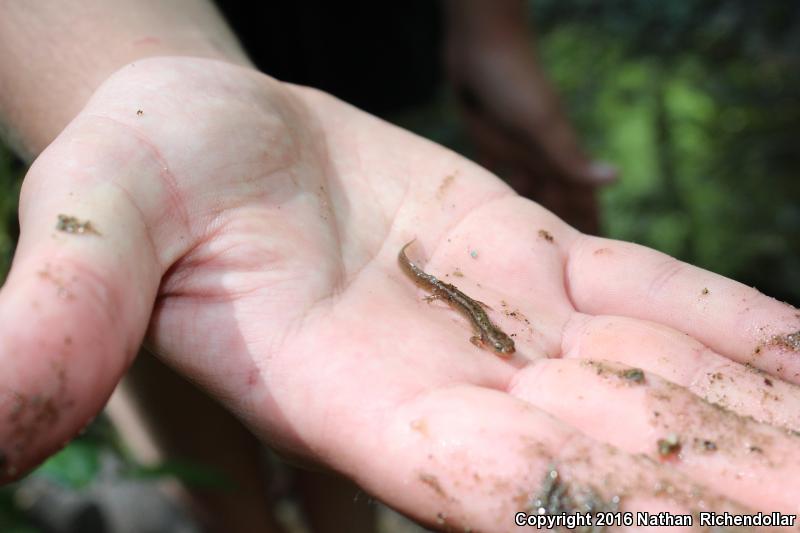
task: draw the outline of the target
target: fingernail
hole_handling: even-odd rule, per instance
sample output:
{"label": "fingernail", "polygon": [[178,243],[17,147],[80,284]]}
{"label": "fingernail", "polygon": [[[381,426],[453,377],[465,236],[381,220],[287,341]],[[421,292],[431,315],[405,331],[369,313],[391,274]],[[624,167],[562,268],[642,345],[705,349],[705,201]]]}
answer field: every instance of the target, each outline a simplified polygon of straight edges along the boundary
{"label": "fingernail", "polygon": [[607,163],[597,161],[599,162],[593,162],[590,166],[590,172],[597,180],[597,181],[606,183],[614,181],[618,176],[618,171],[616,167]]}

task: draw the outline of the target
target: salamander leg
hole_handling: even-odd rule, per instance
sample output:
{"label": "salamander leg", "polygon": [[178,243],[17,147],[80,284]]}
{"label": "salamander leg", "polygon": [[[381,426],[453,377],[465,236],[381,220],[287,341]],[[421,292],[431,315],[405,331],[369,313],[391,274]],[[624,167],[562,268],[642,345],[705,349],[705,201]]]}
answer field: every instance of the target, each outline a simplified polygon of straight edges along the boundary
{"label": "salamander leg", "polygon": [[483,339],[479,336],[473,336],[469,339],[471,343],[479,348],[484,349],[485,345]]}
{"label": "salamander leg", "polygon": [[486,310],[493,310],[490,306],[480,301],[476,300],[473,301],[478,304],[483,308]]}

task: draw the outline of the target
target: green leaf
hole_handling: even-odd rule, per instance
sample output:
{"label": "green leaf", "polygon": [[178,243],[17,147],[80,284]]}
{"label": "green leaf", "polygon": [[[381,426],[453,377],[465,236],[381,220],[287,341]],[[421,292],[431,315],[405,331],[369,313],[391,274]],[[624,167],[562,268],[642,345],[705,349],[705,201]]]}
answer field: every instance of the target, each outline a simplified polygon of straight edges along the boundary
{"label": "green leaf", "polygon": [[234,483],[225,474],[213,468],[195,463],[184,461],[169,460],[155,466],[139,466],[130,472],[131,476],[145,479],[167,477],[173,477],[192,487],[225,490],[233,489]]}
{"label": "green leaf", "polygon": [[49,459],[40,467],[35,472],[64,485],[75,489],[85,487],[95,478],[100,467],[99,455],[101,449],[97,444],[78,440],[71,443],[60,452]]}

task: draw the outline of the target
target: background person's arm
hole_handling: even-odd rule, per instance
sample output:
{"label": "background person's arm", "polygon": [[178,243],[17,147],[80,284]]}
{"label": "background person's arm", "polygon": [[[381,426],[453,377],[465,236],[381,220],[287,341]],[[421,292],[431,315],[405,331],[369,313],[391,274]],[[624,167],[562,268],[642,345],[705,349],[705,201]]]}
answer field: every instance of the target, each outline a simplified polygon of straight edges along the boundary
{"label": "background person's arm", "polygon": [[520,0],[448,0],[443,3],[447,22],[446,65],[449,78],[454,87],[467,134],[473,143],[475,160],[505,180],[519,194],[535,201],[583,232],[597,235],[600,231],[600,217],[597,195],[598,188],[615,180],[617,173],[613,166],[591,159],[584,149],[537,54],[537,43],[524,2]]}
{"label": "background person's arm", "polygon": [[0,87],[0,121],[7,139],[17,151],[29,157],[39,154],[80,110],[97,87],[112,73],[127,63],[146,57],[175,55],[204,57],[242,64],[250,63],[234,36],[211,2],[204,0],[178,0],[166,2],[157,0],[121,1],[88,0],[65,3],[0,1]]}

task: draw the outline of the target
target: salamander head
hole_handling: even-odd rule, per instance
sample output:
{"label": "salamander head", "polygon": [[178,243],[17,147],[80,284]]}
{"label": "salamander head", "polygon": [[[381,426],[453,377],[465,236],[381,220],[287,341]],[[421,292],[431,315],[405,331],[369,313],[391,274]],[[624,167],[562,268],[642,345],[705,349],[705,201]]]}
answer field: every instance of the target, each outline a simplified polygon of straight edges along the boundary
{"label": "salamander head", "polygon": [[498,355],[505,356],[509,356],[515,352],[515,345],[513,340],[505,334],[499,331],[497,331],[487,339],[489,345]]}

